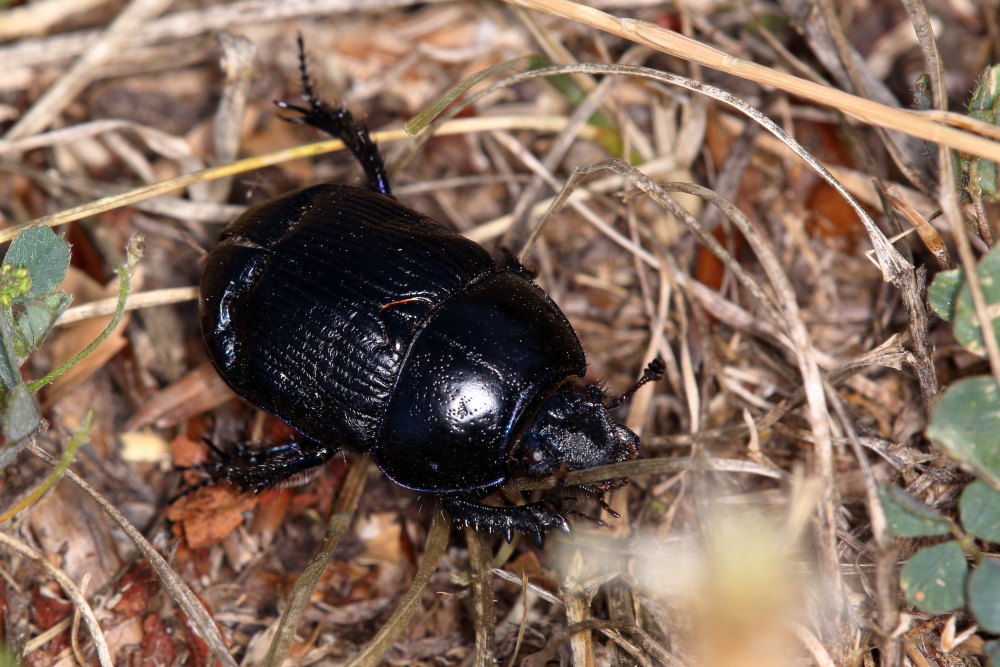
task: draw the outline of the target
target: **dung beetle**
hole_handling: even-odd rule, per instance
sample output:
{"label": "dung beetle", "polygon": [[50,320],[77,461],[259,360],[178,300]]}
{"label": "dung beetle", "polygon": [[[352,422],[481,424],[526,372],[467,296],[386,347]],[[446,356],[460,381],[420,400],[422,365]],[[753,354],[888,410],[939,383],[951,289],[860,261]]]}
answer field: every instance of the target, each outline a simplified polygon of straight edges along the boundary
{"label": "dung beetle", "polygon": [[[257,204],[224,228],[219,244],[209,253],[201,283],[201,327],[209,358],[236,394],[287,423],[303,437],[285,445],[263,450],[238,447],[208,467],[212,481],[228,481],[248,490],[262,490],[323,463],[341,449],[371,453],[380,469],[399,486],[433,495],[455,523],[504,535],[508,541],[519,530],[539,544],[549,528],[569,529],[563,512],[542,502],[504,508],[478,502],[517,471],[535,477],[619,462],[637,457],[640,438],[608,414],[641,385],[662,376],[663,361],[654,361],[630,391],[608,403],[602,389],[578,383],[586,368],[585,354],[568,319],[514,259],[495,260],[485,249],[394,199],[378,148],[346,108],[334,109],[318,98],[308,74],[300,42],[302,83],[307,106],[276,105],[297,115],[286,120],[316,128],[342,140],[363,168],[369,189],[325,182]],[[589,487],[595,494],[625,482],[615,480]]]}

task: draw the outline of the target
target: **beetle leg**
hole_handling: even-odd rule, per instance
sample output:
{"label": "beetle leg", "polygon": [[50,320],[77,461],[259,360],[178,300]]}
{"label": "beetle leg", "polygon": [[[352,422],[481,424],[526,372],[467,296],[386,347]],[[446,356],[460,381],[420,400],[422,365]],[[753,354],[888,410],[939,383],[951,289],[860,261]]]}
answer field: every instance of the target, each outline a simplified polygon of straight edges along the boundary
{"label": "beetle leg", "polygon": [[310,441],[301,442],[295,441],[280,446],[257,450],[242,443],[223,453],[213,446],[217,453],[215,458],[199,467],[209,476],[209,483],[220,482],[230,482],[245,491],[257,492],[287,482],[296,476],[304,474],[324,463],[338,450]]}
{"label": "beetle leg", "polygon": [[485,505],[469,498],[463,494],[439,494],[438,498],[439,504],[452,518],[456,524],[471,527],[477,531],[502,534],[509,542],[515,530],[529,536],[539,549],[543,545],[544,535],[550,528],[556,528],[567,532],[571,529],[563,514],[550,510],[542,501],[513,507],[498,507]]}
{"label": "beetle leg", "polygon": [[289,122],[309,125],[341,140],[359,162],[364,171],[370,187],[375,191],[388,196],[392,196],[390,184],[382,158],[376,144],[371,140],[367,128],[357,123],[349,110],[344,107],[335,109],[320,98],[316,92],[308,70],[303,37],[299,34],[298,41],[300,56],[300,73],[304,94],[308,107],[292,105],[282,101],[274,102],[278,107],[284,110],[300,113],[298,117],[284,118]]}

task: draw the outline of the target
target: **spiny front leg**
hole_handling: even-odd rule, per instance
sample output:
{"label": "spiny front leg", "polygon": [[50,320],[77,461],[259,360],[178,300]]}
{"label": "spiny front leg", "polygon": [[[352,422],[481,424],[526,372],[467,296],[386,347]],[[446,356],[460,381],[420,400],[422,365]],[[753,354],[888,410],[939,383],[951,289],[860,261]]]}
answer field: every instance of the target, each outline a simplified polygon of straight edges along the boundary
{"label": "spiny front leg", "polygon": [[476,501],[462,493],[438,494],[438,503],[451,517],[456,524],[473,528],[478,531],[503,535],[508,542],[512,539],[515,531],[525,534],[539,547],[543,546],[544,534],[553,527],[566,532],[570,531],[569,524],[560,512],[552,510],[541,501],[513,507],[498,507],[485,505]]}
{"label": "spiny front leg", "polygon": [[333,108],[318,96],[308,70],[303,39],[300,34],[298,41],[300,56],[300,74],[308,107],[292,105],[280,100],[274,103],[281,109],[297,112],[302,115],[285,118],[288,122],[309,125],[342,141],[355,157],[364,171],[370,187],[376,192],[392,197],[391,188],[382,157],[378,147],[370,137],[367,128],[357,122],[349,110],[344,107]]}

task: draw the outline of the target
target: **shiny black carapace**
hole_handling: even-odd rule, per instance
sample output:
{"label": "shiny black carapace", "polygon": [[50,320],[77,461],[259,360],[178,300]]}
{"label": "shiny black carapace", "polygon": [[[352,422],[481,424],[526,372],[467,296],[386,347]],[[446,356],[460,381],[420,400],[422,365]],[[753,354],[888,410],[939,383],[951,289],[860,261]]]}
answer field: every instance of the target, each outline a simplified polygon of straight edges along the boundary
{"label": "shiny black carapace", "polygon": [[[569,321],[524,268],[511,260],[497,261],[481,247],[395,200],[392,196],[380,153],[347,109],[333,109],[316,96],[303,61],[302,77],[308,106],[278,105],[299,114],[290,121],[313,126],[343,141],[363,166],[370,189],[330,183],[287,193],[250,209],[224,229],[219,245],[209,254],[201,285],[202,330],[210,358],[226,382],[244,399],[284,421],[304,436],[291,444],[257,452],[240,446],[209,467],[213,477],[252,491],[273,485],[324,462],[340,449],[371,453],[380,469],[399,486],[433,494],[457,523],[511,537],[516,529],[540,542],[547,528],[568,528],[563,514],[541,503],[499,508],[478,500],[518,471],[535,476],[625,461],[638,455],[639,438],[610,418],[603,391],[578,384],[586,366],[584,353]],[[662,374],[662,362],[651,364],[637,386]]]}

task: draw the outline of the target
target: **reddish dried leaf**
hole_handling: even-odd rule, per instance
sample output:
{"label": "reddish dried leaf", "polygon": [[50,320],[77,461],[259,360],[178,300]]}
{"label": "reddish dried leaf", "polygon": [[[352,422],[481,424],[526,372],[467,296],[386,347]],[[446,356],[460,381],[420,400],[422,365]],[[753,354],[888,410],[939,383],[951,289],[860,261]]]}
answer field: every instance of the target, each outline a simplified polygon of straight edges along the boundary
{"label": "reddish dried leaf", "polygon": [[140,667],[158,667],[175,664],[176,650],[172,639],[162,619],[154,614],[149,614],[144,619],[142,624],[144,635],[141,651]]}
{"label": "reddish dried leaf", "polygon": [[35,623],[43,629],[49,629],[70,615],[73,609],[72,603],[67,600],[57,597],[48,588],[41,586],[34,586],[32,594],[32,604]]}
{"label": "reddish dried leaf", "polygon": [[115,612],[122,615],[123,620],[148,611],[149,603],[152,597],[160,591],[160,581],[153,571],[148,565],[132,568],[123,578],[119,587],[121,595],[117,603],[113,608]]}
{"label": "reddish dried leaf", "polygon": [[[694,269],[694,276],[696,280],[713,289],[721,288],[725,270],[721,261],[711,252],[704,247],[700,245]],[[717,226],[713,231],[713,235],[733,256],[738,258],[745,241],[743,235],[725,226]]]}
{"label": "reddish dried leaf", "polygon": [[186,664],[192,667],[208,667],[209,664],[218,665],[218,661],[210,661],[211,653],[207,644],[195,627],[192,625],[186,614],[178,610],[178,618],[180,621],[183,632],[183,636],[188,653],[188,660]]}
{"label": "reddish dried leaf", "polygon": [[210,546],[221,542],[232,530],[243,522],[243,512],[255,506],[258,499],[253,495],[239,491],[233,487],[225,485],[217,485],[200,489],[181,498],[170,506],[166,512],[167,518],[179,525],[189,546],[194,549]]}
{"label": "reddish dried leaf", "polygon": [[191,439],[185,435],[179,435],[171,441],[170,446],[173,457],[174,465],[181,468],[187,468],[199,465],[206,461],[208,449],[203,442]]}
{"label": "reddish dried leaf", "polygon": [[538,585],[553,592],[559,590],[559,584],[550,574],[547,570],[543,568],[536,552],[527,551],[505,565],[504,569],[517,575],[533,584]]}
{"label": "reddish dried leaf", "polygon": [[818,181],[807,197],[806,207],[811,213],[807,221],[807,228],[811,235],[819,235],[843,238],[846,242],[845,252],[853,253],[863,230],[853,209],[833,187],[824,181]]}

